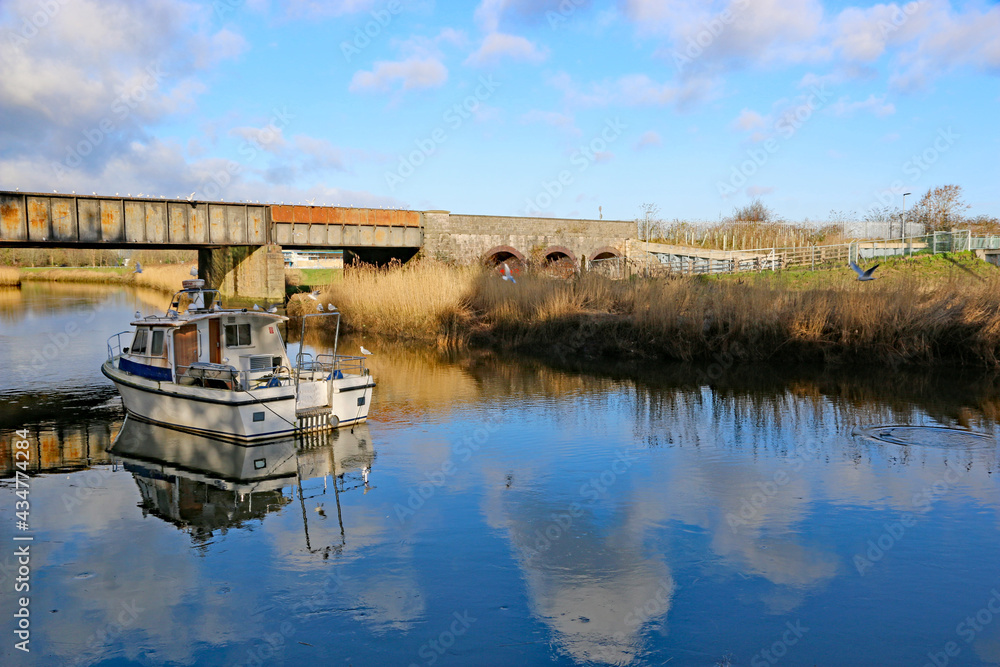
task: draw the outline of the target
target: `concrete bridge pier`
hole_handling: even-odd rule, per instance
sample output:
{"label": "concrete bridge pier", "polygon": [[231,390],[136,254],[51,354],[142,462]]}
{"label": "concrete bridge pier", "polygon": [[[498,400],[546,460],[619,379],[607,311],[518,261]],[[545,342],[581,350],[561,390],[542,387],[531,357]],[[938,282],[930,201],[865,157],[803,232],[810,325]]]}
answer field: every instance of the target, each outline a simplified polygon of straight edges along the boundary
{"label": "concrete bridge pier", "polygon": [[199,277],[205,280],[206,287],[218,290],[224,299],[257,300],[280,304],[285,298],[284,263],[281,247],[276,245],[261,246],[232,246],[212,248],[200,248],[198,252]]}

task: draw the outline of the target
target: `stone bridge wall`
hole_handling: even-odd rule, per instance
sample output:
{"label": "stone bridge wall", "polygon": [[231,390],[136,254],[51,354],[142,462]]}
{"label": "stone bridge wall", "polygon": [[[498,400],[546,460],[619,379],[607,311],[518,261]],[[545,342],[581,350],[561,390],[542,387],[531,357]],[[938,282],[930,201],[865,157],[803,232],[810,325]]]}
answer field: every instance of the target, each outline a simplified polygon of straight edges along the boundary
{"label": "stone bridge wall", "polygon": [[592,220],[513,217],[452,214],[446,211],[426,211],[424,215],[424,252],[427,256],[464,263],[484,261],[494,252],[515,250],[512,254],[528,260],[545,261],[546,255],[557,252],[567,255],[578,265],[584,256],[590,260],[600,253],[625,255],[626,239],[636,236],[635,222]]}

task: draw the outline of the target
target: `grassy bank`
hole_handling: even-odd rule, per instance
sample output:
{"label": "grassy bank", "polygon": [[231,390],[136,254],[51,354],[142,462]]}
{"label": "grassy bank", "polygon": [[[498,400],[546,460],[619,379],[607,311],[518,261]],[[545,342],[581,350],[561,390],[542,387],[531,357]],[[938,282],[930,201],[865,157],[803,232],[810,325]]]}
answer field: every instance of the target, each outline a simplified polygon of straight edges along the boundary
{"label": "grassy bank", "polygon": [[0,269],[0,283],[9,271],[17,274],[19,282],[30,281],[117,284],[148,288],[172,294],[181,288],[181,281],[190,278],[190,271],[193,265],[184,265],[171,264],[163,265],[143,266],[143,273],[135,273],[129,269],[110,267],[46,268]]}
{"label": "grassy bank", "polygon": [[[344,312],[346,327],[389,338],[434,341],[441,345],[481,347],[563,358],[590,358],[683,360],[811,362],[862,362],[878,364],[915,364],[945,361],[1000,368],[1000,271],[965,257],[898,260],[879,268],[880,280],[859,284],[850,270],[788,274],[752,274],[721,279],[691,278],[613,281],[591,273],[570,281],[523,274],[515,285],[503,281],[494,273],[427,262],[392,270],[363,269],[347,271],[342,282],[329,287],[320,297],[321,303],[332,302]],[[289,313],[315,304],[296,296]]]}

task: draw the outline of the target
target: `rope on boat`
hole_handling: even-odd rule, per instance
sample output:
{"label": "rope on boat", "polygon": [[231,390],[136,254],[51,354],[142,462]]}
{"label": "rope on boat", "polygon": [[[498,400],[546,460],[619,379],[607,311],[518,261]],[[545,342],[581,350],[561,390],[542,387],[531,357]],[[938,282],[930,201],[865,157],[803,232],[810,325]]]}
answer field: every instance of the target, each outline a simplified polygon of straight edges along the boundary
{"label": "rope on boat", "polygon": [[240,391],[246,393],[256,402],[276,416],[290,425],[294,428],[297,428],[297,424],[288,420],[278,413],[262,402],[256,397],[247,389],[242,389],[241,387]]}

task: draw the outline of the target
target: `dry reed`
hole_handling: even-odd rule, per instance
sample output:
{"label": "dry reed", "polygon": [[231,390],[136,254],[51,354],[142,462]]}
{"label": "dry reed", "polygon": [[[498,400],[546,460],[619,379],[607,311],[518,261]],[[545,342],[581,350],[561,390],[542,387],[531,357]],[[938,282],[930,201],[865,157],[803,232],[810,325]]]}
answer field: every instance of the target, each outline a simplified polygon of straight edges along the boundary
{"label": "dry reed", "polygon": [[[171,264],[163,265],[144,266],[142,274],[126,270],[112,269],[96,270],[64,268],[35,271],[18,271],[14,269],[0,269],[0,271],[13,271],[19,274],[20,280],[71,283],[121,284],[151,289],[172,294],[182,288],[181,282],[190,277],[190,271],[193,265],[184,265]],[[0,280],[4,274],[0,273]]]}
{"label": "dry reed", "polygon": [[7,287],[20,285],[21,281],[20,273],[17,269],[8,267],[0,267],[0,286],[7,286]]}
{"label": "dry reed", "polygon": [[926,363],[944,361],[1000,367],[1000,276],[961,273],[925,276],[903,270],[887,270],[882,280],[859,284],[848,271],[827,274],[830,280],[803,289],[761,281],[716,281],[697,278],[615,281],[590,273],[568,281],[526,273],[514,284],[502,280],[495,272],[423,262],[392,269],[349,269],[343,282],[326,289],[319,302],[339,305],[348,328],[391,338],[408,338],[515,351],[563,359],[592,358],[798,362]]}
{"label": "dry reed", "polygon": [[[457,268],[431,261],[422,261],[401,266],[397,264],[382,268],[366,265],[351,267],[345,271],[343,280],[327,286],[318,298],[320,304],[332,303],[344,313],[345,324],[352,330],[376,332],[385,337],[403,339],[409,338],[434,339],[442,332],[442,323],[463,313],[462,303],[480,269],[472,267]],[[289,305],[289,314],[296,314],[305,310],[313,311],[316,303],[307,297],[297,296]]]}

